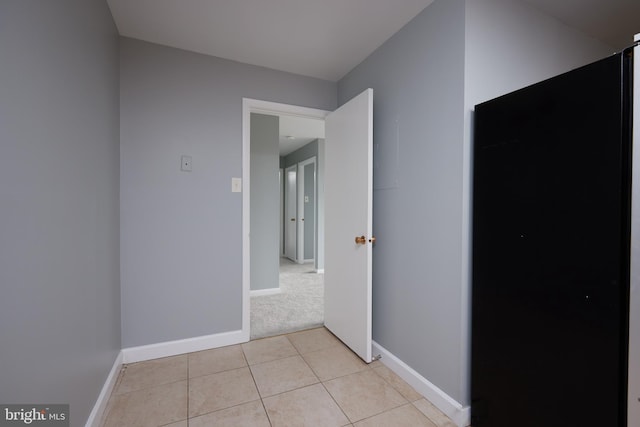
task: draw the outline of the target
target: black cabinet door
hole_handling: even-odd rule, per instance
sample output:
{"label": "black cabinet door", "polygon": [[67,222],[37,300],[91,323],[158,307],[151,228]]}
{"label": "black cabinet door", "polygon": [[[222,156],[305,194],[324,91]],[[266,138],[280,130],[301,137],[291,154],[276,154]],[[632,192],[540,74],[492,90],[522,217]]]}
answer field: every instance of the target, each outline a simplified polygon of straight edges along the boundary
{"label": "black cabinet door", "polygon": [[629,274],[629,174],[630,126],[628,69],[632,60],[622,53],[475,107],[474,153],[472,325],[472,427],[613,427],[626,425],[627,310]]}

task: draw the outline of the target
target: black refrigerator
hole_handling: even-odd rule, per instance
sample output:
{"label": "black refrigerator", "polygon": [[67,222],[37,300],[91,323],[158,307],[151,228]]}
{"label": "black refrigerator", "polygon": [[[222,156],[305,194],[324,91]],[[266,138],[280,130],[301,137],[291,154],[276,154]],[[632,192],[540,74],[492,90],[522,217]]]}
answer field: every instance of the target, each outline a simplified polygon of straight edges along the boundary
{"label": "black refrigerator", "polygon": [[472,427],[626,427],[630,229],[632,92],[632,48],[605,59],[476,106],[474,114],[471,397]]}

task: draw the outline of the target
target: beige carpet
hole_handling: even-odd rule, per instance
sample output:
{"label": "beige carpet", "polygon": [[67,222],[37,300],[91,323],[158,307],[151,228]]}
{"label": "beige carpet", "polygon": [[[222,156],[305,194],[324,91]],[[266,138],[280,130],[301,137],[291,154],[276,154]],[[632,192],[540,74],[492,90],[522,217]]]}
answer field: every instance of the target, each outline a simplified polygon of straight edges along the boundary
{"label": "beige carpet", "polygon": [[280,285],[281,293],[275,295],[259,296],[251,296],[250,338],[255,339],[322,326],[324,322],[323,316],[324,304],[324,275],[315,273],[313,264],[297,264],[281,257],[280,266]]}

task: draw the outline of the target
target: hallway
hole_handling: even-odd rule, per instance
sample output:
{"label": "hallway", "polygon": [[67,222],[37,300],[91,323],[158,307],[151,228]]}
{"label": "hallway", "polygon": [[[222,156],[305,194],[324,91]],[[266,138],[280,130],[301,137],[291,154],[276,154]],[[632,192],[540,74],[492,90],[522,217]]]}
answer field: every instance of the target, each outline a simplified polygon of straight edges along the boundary
{"label": "hallway", "polygon": [[262,338],[322,326],[324,322],[323,314],[324,306],[324,274],[315,273],[314,264],[297,264],[285,258],[281,258],[279,279],[281,292],[275,295],[251,296],[251,339]]}

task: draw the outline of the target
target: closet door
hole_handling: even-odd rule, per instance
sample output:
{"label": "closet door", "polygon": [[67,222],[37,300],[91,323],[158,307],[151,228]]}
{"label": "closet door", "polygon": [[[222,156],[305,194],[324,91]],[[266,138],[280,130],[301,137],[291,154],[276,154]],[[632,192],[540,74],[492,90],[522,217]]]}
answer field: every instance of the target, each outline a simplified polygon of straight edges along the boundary
{"label": "closet door", "polygon": [[285,256],[296,263],[297,259],[297,165],[289,166],[285,171],[285,217],[284,234]]}

